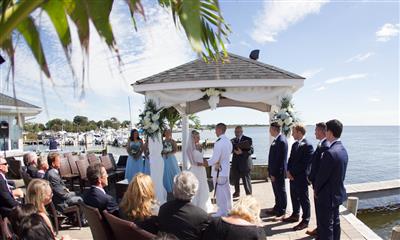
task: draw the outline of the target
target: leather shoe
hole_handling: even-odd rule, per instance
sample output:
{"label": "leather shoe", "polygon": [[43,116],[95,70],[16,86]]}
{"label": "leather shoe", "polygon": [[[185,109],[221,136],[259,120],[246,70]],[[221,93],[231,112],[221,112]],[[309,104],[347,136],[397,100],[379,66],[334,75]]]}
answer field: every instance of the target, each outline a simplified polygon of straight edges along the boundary
{"label": "leather shoe", "polygon": [[291,215],[290,217],[284,218],[281,220],[284,222],[290,223],[294,223],[299,221],[299,216],[295,215]]}
{"label": "leather shoe", "polygon": [[297,225],[294,227],[293,228],[294,231],[297,231],[302,230],[308,227],[308,222],[305,222],[303,221],[301,222]]}
{"label": "leather shoe", "polygon": [[232,196],[233,198],[237,198],[240,197],[240,193],[236,192],[234,192]]}
{"label": "leather shoe", "polygon": [[307,230],[306,233],[307,235],[312,236],[317,236],[317,228],[316,228],[312,230]]}
{"label": "leather shoe", "polygon": [[265,214],[270,215],[275,215],[276,213],[276,211],[272,208],[268,209],[266,209],[265,212]]}

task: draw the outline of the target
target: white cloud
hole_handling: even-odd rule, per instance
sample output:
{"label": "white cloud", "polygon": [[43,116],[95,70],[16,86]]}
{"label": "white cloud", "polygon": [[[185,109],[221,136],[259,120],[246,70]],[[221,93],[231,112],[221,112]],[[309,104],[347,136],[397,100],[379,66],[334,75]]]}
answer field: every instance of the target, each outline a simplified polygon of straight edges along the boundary
{"label": "white cloud", "polygon": [[300,21],[304,19],[307,15],[312,14],[319,13],[321,7],[330,1],[329,0],[301,1],[282,1],[274,0],[272,1],[265,1],[263,9],[255,19],[254,22],[254,28],[252,31],[251,36],[256,42],[261,43],[272,42],[276,41],[276,36],[281,32],[287,29],[291,25],[295,24]]}
{"label": "white cloud", "polygon": [[341,76],[329,79],[325,81],[325,83],[330,84],[332,84],[344,81],[358,79],[366,78],[367,76],[367,74],[363,74],[365,73],[361,74],[353,74],[345,76]]}
{"label": "white cloud", "polygon": [[319,68],[317,69],[308,69],[304,71],[304,72],[299,75],[303,77],[304,77],[308,79],[312,78],[316,75],[322,71],[323,71],[323,68]]}
{"label": "white cloud", "polygon": [[368,52],[364,54],[359,54],[352,57],[345,61],[346,63],[357,62],[362,62],[366,60],[372,56],[376,54],[373,52]]}
{"label": "white cloud", "polygon": [[243,40],[239,42],[241,43],[240,44],[247,47],[248,47],[252,46],[247,42]]}
{"label": "white cloud", "polygon": [[376,97],[369,97],[368,100],[370,102],[381,102],[381,99]]}
{"label": "white cloud", "polygon": [[322,86],[317,88],[316,87],[315,91],[321,91],[326,90],[326,87],[324,86]]}
{"label": "white cloud", "polygon": [[386,23],[376,32],[376,35],[377,41],[386,42],[390,40],[390,39],[399,35],[400,28],[400,24],[396,24]]}

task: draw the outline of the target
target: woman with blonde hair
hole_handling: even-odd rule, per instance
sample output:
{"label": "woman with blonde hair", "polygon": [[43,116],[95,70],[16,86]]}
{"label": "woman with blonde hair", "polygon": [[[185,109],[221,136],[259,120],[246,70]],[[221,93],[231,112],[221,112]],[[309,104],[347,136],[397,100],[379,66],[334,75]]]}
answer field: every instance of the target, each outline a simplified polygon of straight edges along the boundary
{"label": "woman with blonde hair", "polygon": [[49,182],[45,180],[41,179],[32,179],[27,188],[26,193],[26,199],[25,197],[26,203],[28,203],[33,204],[36,208],[37,209],[37,213],[43,218],[45,222],[48,226],[50,230],[54,233],[52,225],[47,213],[45,206],[51,203],[53,194]]}
{"label": "woman with blonde hair", "polygon": [[150,176],[142,173],[139,173],[134,176],[127,189],[124,195],[120,204],[120,208],[122,213],[126,219],[132,221],[137,225],[142,228],[150,232],[157,234],[158,230],[156,222],[157,222],[157,216],[159,207],[157,203],[153,183]]}
{"label": "woman with blonde hair", "polygon": [[206,230],[204,235],[204,239],[227,240],[233,239],[250,240],[257,240],[266,239],[266,235],[264,230],[261,225],[261,221],[259,217],[260,213],[260,206],[255,198],[251,196],[242,197],[235,203],[228,216],[214,219],[210,224]]}

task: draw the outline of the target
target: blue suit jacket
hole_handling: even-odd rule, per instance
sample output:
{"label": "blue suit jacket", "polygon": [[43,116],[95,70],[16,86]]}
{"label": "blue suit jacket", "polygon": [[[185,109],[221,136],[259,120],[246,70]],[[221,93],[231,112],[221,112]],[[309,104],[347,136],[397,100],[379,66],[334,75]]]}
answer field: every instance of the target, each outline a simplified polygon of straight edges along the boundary
{"label": "blue suit jacket", "polygon": [[7,216],[11,209],[16,206],[19,205],[18,201],[15,200],[12,194],[9,190],[8,188],[6,179],[4,179],[0,174],[0,214],[4,216],[3,217]]}
{"label": "blue suit jacket", "polygon": [[269,154],[268,163],[268,167],[269,175],[277,178],[281,177],[285,177],[287,165],[288,144],[287,143],[286,137],[281,134],[276,140],[274,140],[270,147]]}
{"label": "blue suit jacket", "polygon": [[288,162],[288,170],[294,178],[294,182],[296,183],[303,184],[301,185],[306,184],[307,186],[307,179],[309,167],[311,163],[311,159],[314,151],[313,146],[304,137],[304,139],[300,141],[296,148],[296,144],[295,142],[292,146],[291,153]]}
{"label": "blue suit jacket", "polygon": [[92,186],[91,188],[85,191],[83,197],[84,203],[92,207],[97,208],[98,208],[100,212],[104,212],[102,211],[105,210],[110,213],[115,215],[118,216],[119,210],[118,204],[116,202],[113,198],[113,197]]}
{"label": "blue suit jacket", "polygon": [[320,166],[315,182],[314,187],[314,191],[316,195],[319,202],[327,205],[328,206],[337,206],[341,204],[346,200],[347,196],[346,191],[344,185],[344,181],[347,167],[348,159],[348,155],[346,150],[340,141],[336,141],[338,142],[333,143],[331,147],[323,153],[323,156],[320,162]]}
{"label": "blue suit jacket", "polygon": [[309,176],[309,179],[312,183],[314,185],[317,174],[319,169],[320,161],[322,157],[322,153],[329,149],[328,141],[325,139],[319,144],[314,152],[311,163],[311,168]]}

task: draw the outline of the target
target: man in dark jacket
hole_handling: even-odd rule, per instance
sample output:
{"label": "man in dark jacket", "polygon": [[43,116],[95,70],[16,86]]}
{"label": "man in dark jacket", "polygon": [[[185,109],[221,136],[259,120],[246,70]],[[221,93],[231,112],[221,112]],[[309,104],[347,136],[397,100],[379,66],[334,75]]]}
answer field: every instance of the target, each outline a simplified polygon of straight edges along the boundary
{"label": "man in dark jacket", "polygon": [[87,168],[87,176],[88,180],[91,185],[90,189],[86,190],[83,196],[84,203],[95,208],[98,208],[100,213],[106,210],[113,215],[118,216],[119,210],[118,204],[116,202],[113,197],[107,194],[104,189],[108,184],[108,179],[107,171],[101,163],[94,163]]}
{"label": "man in dark jacket", "polygon": [[299,221],[300,205],[303,213],[301,222],[292,229],[296,231],[307,228],[310,220],[310,204],[308,190],[308,171],[310,166],[313,153],[313,146],[305,139],[306,130],[304,126],[300,124],[296,124],[292,129],[292,134],[295,141],[292,146],[288,164],[287,175],[290,181],[290,188],[291,200],[293,208],[293,212],[291,216],[282,220],[286,222],[295,222]]}
{"label": "man in dark jacket", "polygon": [[[231,172],[230,172],[234,187],[235,187],[235,191],[233,194],[234,198],[240,196],[240,189],[239,185],[240,179],[242,179],[243,185],[247,196],[252,194],[251,178],[250,174],[252,166],[252,159],[251,155],[253,154],[252,139],[244,135],[243,134],[243,130],[241,126],[237,126],[235,129],[235,138],[231,139],[233,147],[232,163],[231,168]],[[242,143],[243,147],[240,147]]]}
{"label": "man in dark jacket", "polygon": [[75,205],[84,200],[80,197],[76,193],[69,190],[61,178],[59,171],[61,164],[61,160],[60,155],[56,152],[51,152],[48,156],[48,161],[50,168],[45,175],[45,179],[49,181],[51,187],[53,192],[53,197],[52,199],[55,206],[58,210],[62,211],[62,209],[68,206]]}
{"label": "man in dark jacket", "polygon": [[319,170],[314,185],[314,194],[317,199],[317,203],[319,211],[318,215],[319,215],[318,235],[319,239],[334,240],[340,240],[340,228],[339,207],[347,198],[346,190],[344,186],[344,181],[346,173],[348,161],[348,154],[340,139],[343,128],[342,124],[339,120],[335,120],[331,120],[326,123],[327,129],[326,137],[330,145],[329,149],[324,152],[321,160]]}
{"label": "man in dark jacket", "polygon": [[[319,170],[320,160],[321,162],[322,154],[328,149],[329,149],[328,141],[326,139],[326,124],[323,122],[321,122],[316,124],[315,131],[315,136],[318,141],[319,139],[319,142],[316,149],[313,154],[311,168],[311,170],[308,178],[310,183],[314,186],[315,181],[317,174]],[[314,197],[314,201],[316,216],[317,227],[314,230],[308,231],[305,233],[312,236],[317,236],[317,230],[319,223],[319,219],[318,215],[319,211],[317,201],[319,200]]]}
{"label": "man in dark jacket", "polygon": [[21,189],[18,189],[12,190],[7,179],[5,175],[7,174],[8,170],[8,164],[6,160],[4,158],[0,157],[0,212],[1,216],[6,217],[7,217],[13,207],[19,205],[19,202],[15,199],[23,197],[23,193]]}
{"label": "man in dark jacket", "polygon": [[271,135],[274,139],[270,147],[268,161],[268,167],[269,175],[271,179],[273,190],[275,197],[275,204],[273,209],[267,211],[267,213],[280,217],[284,215],[286,211],[287,203],[287,198],[285,184],[285,180],[287,164],[288,144],[285,136],[281,134],[281,126],[277,123],[271,123],[269,130]]}

